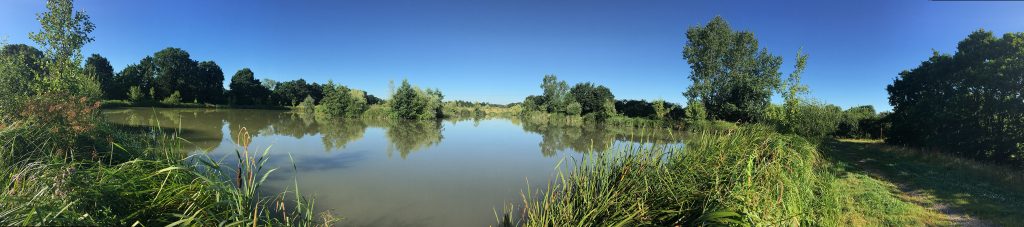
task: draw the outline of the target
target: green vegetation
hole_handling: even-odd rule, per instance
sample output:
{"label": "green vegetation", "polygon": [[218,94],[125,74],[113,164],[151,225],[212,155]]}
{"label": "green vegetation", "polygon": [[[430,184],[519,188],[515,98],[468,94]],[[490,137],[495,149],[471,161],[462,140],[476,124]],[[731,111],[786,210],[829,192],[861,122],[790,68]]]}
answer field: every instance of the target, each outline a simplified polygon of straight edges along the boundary
{"label": "green vegetation", "polygon": [[[1024,222],[1020,217],[1024,217],[1024,172],[1018,169],[959,158],[949,154],[883,144],[876,140],[841,140],[826,143],[822,151],[825,158],[848,167],[851,172],[864,174],[894,182],[900,182],[899,190],[904,191],[908,200],[932,208],[943,210],[957,216],[970,215],[988,222],[976,221],[985,224],[994,224],[1004,226],[1021,226]],[[975,223],[957,223],[961,225],[969,225]]]}
{"label": "green vegetation", "polygon": [[[99,118],[97,112],[102,86],[110,87],[110,71],[102,57],[92,56],[85,68],[81,67],[80,47],[93,40],[88,34],[95,28],[84,13],[74,11],[70,0],[50,0],[46,5],[48,11],[38,15],[42,30],[29,36],[44,49],[40,51],[21,45],[4,46],[0,62],[0,81],[11,82],[0,89],[4,99],[0,114],[0,167],[4,170],[0,177],[0,225],[86,225],[109,226],[144,225],[267,225],[308,226],[333,223],[334,219],[328,212],[319,217],[313,213],[313,202],[300,194],[297,188],[274,195],[263,195],[261,185],[273,169],[264,169],[268,150],[261,154],[251,153],[248,146],[249,134],[243,129],[238,135],[237,165],[224,165],[208,157],[189,156],[181,147],[188,142],[174,134],[166,134],[159,128],[148,130],[116,127]],[[158,93],[150,86],[150,99],[156,94],[167,94],[166,102],[178,103],[183,95],[177,91],[168,94],[163,86]],[[133,99],[142,100],[140,87],[132,86]]]}
{"label": "green vegetation", "polygon": [[[236,164],[228,165],[201,155],[187,156],[191,142],[164,129],[115,126],[97,117],[99,107],[134,106],[189,107],[291,107],[301,120],[280,132],[301,135],[320,125],[324,147],[339,148],[361,137],[368,127],[384,127],[389,141],[388,156],[397,151],[403,160],[412,152],[441,143],[444,117],[479,120],[491,116],[509,117],[526,131],[541,134],[541,153],[548,157],[566,149],[589,152],[582,159],[557,167],[560,171],[544,190],[526,189],[521,204],[509,204],[498,218],[502,225],[551,226],[576,225],[655,225],[659,226],[744,225],[886,226],[963,224],[959,212],[1011,227],[1021,225],[1024,157],[1024,63],[1024,33],[1009,33],[999,37],[981,29],[960,42],[954,55],[935,54],[913,70],[903,71],[888,89],[893,112],[877,113],[872,105],[846,109],[807,97],[810,89],[800,82],[809,57],[798,50],[793,72],[782,79],[783,59],[761,47],[752,32],[734,30],[721,16],[687,30],[683,56],[691,68],[686,107],[661,100],[617,100],[609,88],[589,82],[570,84],[546,74],[540,85],[543,94],[527,96],[522,102],[507,105],[445,100],[441,90],[418,88],[405,80],[384,99],[331,81],[321,85],[300,79],[289,81],[259,80],[249,67],[236,71],[225,91],[223,70],[214,61],[197,61],[184,49],[167,47],[116,73],[106,58],[95,53],[83,61],[81,48],[94,39],[88,35],[95,27],[87,15],[74,11],[71,0],[49,0],[46,5],[48,11],[37,15],[43,30],[28,35],[40,48],[13,43],[0,49],[0,150],[0,225],[330,225],[335,219],[328,213],[314,214],[313,203],[294,188],[270,195],[259,189],[273,169],[264,169],[268,150],[258,153],[249,150],[250,134],[241,124],[252,124],[255,132],[268,128],[271,122],[228,121],[238,147]],[[691,134],[683,147],[675,138],[650,138],[658,135],[672,137],[679,128]],[[911,148],[835,138],[877,139]],[[775,93],[783,98],[781,105],[770,102]],[[615,147],[615,139],[636,142]],[[644,132],[635,140],[632,131]]]}
{"label": "green vegetation", "polygon": [[[662,101],[625,100],[614,103],[618,114],[609,118],[614,124],[671,127],[680,123],[692,132],[683,149],[669,145],[612,147],[602,146],[560,171],[544,190],[526,189],[522,203],[508,204],[497,220],[503,225],[552,226],[584,224],[682,226],[705,225],[799,225],[838,226],[970,225],[987,223],[971,217],[980,217],[999,225],[1020,226],[1020,187],[1021,133],[1024,106],[1018,96],[1022,80],[1012,76],[1018,69],[1020,34],[1008,34],[1000,39],[980,30],[961,42],[955,56],[937,54],[915,70],[903,72],[889,89],[891,103],[896,107],[892,113],[876,113],[872,105],[845,109],[802,96],[810,90],[800,82],[808,56],[798,51],[794,71],[783,81],[778,72],[782,60],[759,47],[751,32],[734,32],[720,16],[706,25],[689,28],[684,55],[691,67],[692,86],[683,94],[689,99],[686,107],[676,109]],[[552,110],[561,84],[553,76],[544,80],[545,96],[529,96],[522,104],[524,111]],[[849,141],[837,141],[831,138],[884,138],[891,143],[927,147],[925,151]],[[935,151],[996,163],[1010,164],[1005,166],[964,160]],[[770,104],[773,91],[783,97],[783,104]],[[526,114],[527,122],[541,122],[535,114]],[[550,122],[537,128],[547,130],[555,129]]]}
{"label": "green vegetation", "polygon": [[443,96],[439,90],[433,89],[422,90],[409,84],[405,79],[394,93],[392,99],[388,103],[393,118],[402,119],[419,119],[423,120],[436,119],[443,116],[442,109],[442,104]]}
{"label": "green vegetation", "polygon": [[889,100],[894,112],[888,116],[892,127],[886,141],[890,143],[922,147],[963,157],[1024,168],[1024,97],[1021,93],[1024,82],[1024,65],[1019,63],[1024,53],[1024,33],[1008,33],[998,38],[988,31],[978,30],[959,42],[955,55],[941,55],[937,52],[915,69],[901,72],[896,80],[887,89],[890,96]]}
{"label": "green vegetation", "polygon": [[545,226],[559,226],[580,224],[680,226],[713,225],[817,225],[826,226],[849,225],[926,225],[946,224],[938,214],[894,197],[891,185],[859,174],[840,172],[821,160],[814,144],[796,136],[781,135],[763,127],[747,127],[728,132],[703,133],[687,139],[685,148],[668,145],[629,145],[612,149],[605,153],[597,152],[569,164],[568,170],[559,172],[547,187],[539,190],[525,190],[522,205],[507,205],[499,220],[504,225]]}
{"label": "green vegetation", "polygon": [[565,81],[558,80],[557,76],[553,75],[545,75],[542,83],[540,87],[543,89],[543,96],[528,96],[522,103],[521,115],[527,116],[531,118],[546,117],[549,115],[556,115],[557,118],[564,116],[571,118],[577,118],[582,117],[592,122],[597,121],[602,121],[616,114],[614,96],[608,88],[600,85],[595,85],[589,82],[579,83],[570,88]]}

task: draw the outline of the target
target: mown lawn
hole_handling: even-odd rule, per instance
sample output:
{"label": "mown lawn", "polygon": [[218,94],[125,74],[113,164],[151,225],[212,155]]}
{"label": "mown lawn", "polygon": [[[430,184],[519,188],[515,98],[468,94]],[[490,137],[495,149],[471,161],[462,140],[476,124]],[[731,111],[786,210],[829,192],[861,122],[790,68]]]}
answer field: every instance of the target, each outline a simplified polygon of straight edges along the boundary
{"label": "mown lawn", "polygon": [[1024,226],[1024,171],[966,160],[934,152],[929,152],[883,144],[879,141],[855,140],[839,140],[825,143],[822,150],[824,157],[842,166],[850,172],[870,175],[894,183],[903,193],[903,198],[954,216],[968,216],[981,220],[966,223],[961,219],[959,224],[992,224],[1004,226]]}

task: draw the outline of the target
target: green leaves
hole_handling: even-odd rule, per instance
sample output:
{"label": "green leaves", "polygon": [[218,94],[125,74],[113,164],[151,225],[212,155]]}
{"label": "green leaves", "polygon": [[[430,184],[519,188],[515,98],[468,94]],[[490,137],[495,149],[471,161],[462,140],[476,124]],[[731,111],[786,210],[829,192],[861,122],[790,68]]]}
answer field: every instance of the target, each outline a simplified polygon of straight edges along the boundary
{"label": "green leaves", "polygon": [[1024,144],[1024,69],[1024,33],[1008,33],[998,38],[988,31],[978,30],[959,43],[955,55],[943,55],[936,52],[926,61],[912,70],[901,72],[896,80],[886,88],[890,95],[889,101],[893,106],[893,113],[888,117],[892,124],[892,130],[888,135],[888,142],[914,146],[942,148],[941,150],[958,155],[977,159],[1024,166],[1024,148],[1019,144]]}
{"label": "green leaves", "polygon": [[759,49],[758,43],[751,32],[734,32],[722,17],[715,17],[707,25],[691,27],[686,32],[687,41],[682,55],[690,65],[692,84],[684,94],[688,99],[701,101],[712,118],[721,120],[750,122],[759,118],[765,108],[769,105],[772,92],[780,83],[779,69],[782,62],[781,58],[770,54],[766,49]]}

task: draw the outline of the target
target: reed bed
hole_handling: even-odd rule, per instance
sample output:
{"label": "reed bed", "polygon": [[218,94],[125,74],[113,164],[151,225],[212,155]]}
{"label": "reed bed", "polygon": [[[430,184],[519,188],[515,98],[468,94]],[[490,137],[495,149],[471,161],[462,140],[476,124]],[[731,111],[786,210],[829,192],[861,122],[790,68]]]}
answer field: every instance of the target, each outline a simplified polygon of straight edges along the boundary
{"label": "reed bed", "polygon": [[[539,188],[528,187],[522,194],[522,201],[506,204],[500,212],[494,211],[499,226],[643,226],[770,225],[774,226],[821,225],[903,225],[942,224],[941,218],[927,223],[921,221],[938,215],[899,199],[894,195],[892,186],[873,179],[849,178],[821,159],[815,145],[798,136],[779,134],[764,126],[746,126],[731,130],[700,131],[692,133],[684,145],[655,145],[651,146],[625,145],[612,148],[604,152],[590,152],[581,158],[559,162],[558,171],[546,185]],[[853,183],[867,186],[851,189]],[[875,210],[867,206],[887,205]]]}
{"label": "reed bed", "polygon": [[[44,127],[34,127],[13,125],[0,131],[0,161],[4,172],[0,175],[0,226],[39,225],[148,226],[158,225],[215,226],[309,226],[328,225],[337,220],[328,213],[314,213],[314,201],[300,195],[297,186],[284,192],[264,194],[261,186],[274,169],[264,168],[269,149],[257,153],[249,150],[245,143],[239,143],[236,163],[231,165],[203,155],[190,156],[182,145],[190,142],[171,133],[164,133],[159,130],[119,129],[101,122],[97,129],[78,135],[55,134]],[[243,130],[236,142],[250,140],[248,133]]]}

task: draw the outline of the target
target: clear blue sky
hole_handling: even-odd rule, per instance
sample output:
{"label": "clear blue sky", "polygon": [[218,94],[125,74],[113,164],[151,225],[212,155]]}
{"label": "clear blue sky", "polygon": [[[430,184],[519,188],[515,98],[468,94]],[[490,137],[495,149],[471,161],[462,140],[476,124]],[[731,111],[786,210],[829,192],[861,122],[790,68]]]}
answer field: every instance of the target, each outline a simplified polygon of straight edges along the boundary
{"label": "clear blue sky", "polygon": [[[77,9],[86,11],[98,27],[93,34],[96,41],[86,46],[84,54],[98,53],[110,59],[116,71],[163,48],[178,47],[187,50],[195,60],[215,60],[230,78],[239,68],[250,67],[258,77],[281,81],[301,78],[317,82],[333,81],[385,97],[389,80],[408,79],[417,86],[440,88],[448,99],[510,103],[541,92],[538,86],[544,74],[555,74],[571,83],[590,81],[610,87],[618,99],[647,99],[662,98],[675,102],[684,102],[681,92],[688,86],[689,65],[680,57],[687,27],[705,23],[717,14],[723,16],[736,29],[753,31],[763,47],[786,58],[784,74],[792,67],[794,53],[801,47],[810,57],[804,80],[816,98],[845,107],[869,103],[882,110],[889,109],[885,88],[900,71],[914,67],[931,55],[932,48],[950,54],[958,42],[975,29],[984,28],[999,33],[1024,31],[1024,2],[838,1],[739,1],[298,1],[186,1],[87,0],[76,2]],[[45,8],[39,0],[7,0],[0,9],[0,34],[10,43],[30,43],[26,33],[40,29],[34,15]]]}

